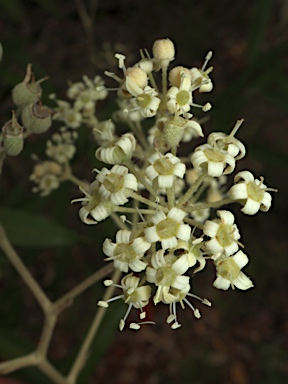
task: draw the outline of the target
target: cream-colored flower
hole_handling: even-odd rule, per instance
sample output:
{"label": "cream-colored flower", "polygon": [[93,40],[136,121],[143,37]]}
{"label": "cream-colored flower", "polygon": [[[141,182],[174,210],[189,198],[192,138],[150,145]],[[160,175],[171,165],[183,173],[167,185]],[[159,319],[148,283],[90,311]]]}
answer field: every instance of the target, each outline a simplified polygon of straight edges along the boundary
{"label": "cream-colored flower", "polygon": [[[132,109],[133,113],[134,111],[139,109],[141,114],[144,118],[149,118],[155,116],[157,113],[160,102],[161,101],[155,89],[149,86],[146,86],[137,96],[137,97],[132,99],[131,102],[133,107]],[[130,112],[129,108],[126,112]]]}
{"label": "cream-colored flower", "polygon": [[[189,286],[189,276],[182,276],[189,268],[189,260],[187,255],[180,256],[179,258],[170,253],[165,256],[163,248],[154,254],[151,259],[151,263],[152,267],[147,267],[146,272],[147,281],[155,284],[158,288],[156,293],[153,299],[154,303],[156,304],[164,299],[168,293],[171,286],[181,291],[185,289]],[[167,303],[167,297],[166,300]]]}
{"label": "cream-colored flower", "polygon": [[235,167],[235,160],[230,154],[208,144],[203,144],[196,148],[194,152],[191,157],[191,161],[195,169],[198,170],[202,169],[207,170],[208,175],[214,177],[220,177],[221,175],[228,174],[232,173]]}
{"label": "cream-colored flower", "polygon": [[100,183],[99,192],[103,200],[111,200],[112,203],[116,205],[122,205],[128,202],[128,197],[130,197],[132,193],[138,189],[138,185],[136,177],[132,174],[128,172],[128,168],[120,165],[115,165],[109,170],[103,167],[96,177],[96,178]]}
{"label": "cream-colored flower", "polygon": [[97,159],[104,162],[108,164],[121,164],[127,161],[131,160],[133,152],[135,151],[136,145],[136,141],[133,135],[129,133],[125,133],[119,138],[115,138],[115,140],[111,142],[107,142],[106,144],[102,146],[97,149],[95,154]]}
{"label": "cream-colored flower", "polygon": [[248,215],[254,215],[260,210],[265,212],[268,211],[271,205],[271,195],[265,191],[269,190],[263,182],[265,180],[261,177],[260,180],[255,179],[252,173],[248,171],[243,171],[236,174],[234,180],[235,184],[230,188],[229,195],[231,199],[235,200],[239,200],[245,206],[240,210],[244,213]]}
{"label": "cream-colored flower", "polygon": [[178,113],[176,114],[180,115],[189,111],[191,107],[192,103],[191,82],[191,78],[184,73],[183,71],[182,76],[181,83],[179,87],[173,86],[168,90],[166,97],[167,97],[167,101],[166,105],[169,112],[173,114]]}
{"label": "cream-colored flower", "polygon": [[171,188],[175,181],[176,177],[183,178],[185,173],[186,168],[185,164],[181,163],[180,159],[170,153],[163,155],[159,152],[155,152],[152,156],[149,157],[148,161],[151,165],[146,168],[145,172],[150,181],[156,180],[159,188]]}
{"label": "cream-colored flower", "polygon": [[212,57],[212,51],[209,51],[205,57],[205,61],[201,69],[199,69],[195,67],[191,68],[190,72],[191,80],[193,88],[199,88],[199,92],[210,92],[213,88],[213,84],[209,76],[208,76],[211,71],[212,73],[213,67],[209,67],[208,69],[205,69],[209,61]]}
{"label": "cream-colored flower", "polygon": [[221,258],[215,261],[217,277],[213,284],[213,286],[219,289],[226,290],[231,286],[234,290],[234,286],[242,290],[246,290],[253,287],[253,283],[241,270],[248,262],[248,257],[240,250],[234,255],[227,258],[221,259]]}
{"label": "cream-colored flower", "polygon": [[220,210],[216,212],[220,219],[208,220],[204,223],[203,233],[208,236],[212,239],[207,241],[206,240],[205,244],[208,250],[214,255],[218,254],[220,252],[225,252],[225,256],[229,256],[238,251],[239,246],[238,240],[240,236],[237,226],[234,223],[234,217],[232,213],[228,211],[224,210]]}
{"label": "cream-colored flower", "polygon": [[151,296],[151,287],[147,285],[141,286],[139,288],[140,278],[135,276],[131,272],[131,274],[124,276],[121,281],[121,285],[115,284],[110,280],[107,280],[103,283],[107,286],[113,285],[123,290],[123,294],[112,298],[108,301],[104,301],[100,300],[97,305],[104,307],[108,307],[109,303],[118,299],[122,299],[128,304],[128,308],[125,315],[123,319],[120,320],[119,327],[122,332],[125,326],[125,322],[132,308],[133,307],[141,310],[140,318],[145,318],[145,312],[143,312],[143,308],[147,305]]}
{"label": "cream-colored flower", "polygon": [[46,196],[50,194],[54,190],[58,188],[63,177],[63,167],[57,163],[53,161],[45,161],[35,165],[32,174],[29,179],[34,182],[38,185],[34,187],[33,186],[32,191],[36,193],[40,193],[40,196]]}
{"label": "cream-colored flower", "polygon": [[116,235],[116,243],[112,243],[110,239],[106,238],[103,244],[103,253],[109,257],[105,260],[114,260],[114,266],[119,269],[123,272],[128,272],[129,267],[133,272],[139,272],[145,269],[148,263],[141,261],[146,251],[151,247],[151,244],[145,241],[144,237],[138,237],[130,241],[131,232],[127,230],[119,230]]}
{"label": "cream-colored flower", "polygon": [[96,224],[101,221],[107,218],[114,210],[115,206],[110,200],[102,201],[100,192],[99,191],[99,184],[98,180],[96,180],[90,184],[89,188],[89,192],[85,191],[81,186],[80,190],[84,193],[85,197],[72,200],[72,203],[77,202],[82,202],[82,207],[79,211],[79,215],[81,220],[86,224],[90,225],[92,224]]}
{"label": "cream-colored flower", "polygon": [[66,132],[57,133],[52,135],[52,140],[48,140],[47,142],[46,155],[60,163],[65,163],[71,160],[76,152],[76,148],[74,143],[78,136],[76,132],[72,132],[64,131]]}
{"label": "cream-colored flower", "polygon": [[176,247],[178,242],[177,239],[188,241],[191,233],[191,229],[189,225],[183,223],[183,220],[187,213],[175,207],[174,207],[168,212],[167,216],[163,211],[160,211],[153,216],[151,220],[154,226],[148,227],[144,230],[146,239],[148,242],[152,243],[160,241],[163,249],[173,248]]}
{"label": "cream-colored flower", "polygon": [[237,160],[241,159],[245,156],[246,152],[245,146],[237,139],[233,136],[232,135],[228,135],[222,132],[213,132],[208,136],[207,143],[227,153]]}

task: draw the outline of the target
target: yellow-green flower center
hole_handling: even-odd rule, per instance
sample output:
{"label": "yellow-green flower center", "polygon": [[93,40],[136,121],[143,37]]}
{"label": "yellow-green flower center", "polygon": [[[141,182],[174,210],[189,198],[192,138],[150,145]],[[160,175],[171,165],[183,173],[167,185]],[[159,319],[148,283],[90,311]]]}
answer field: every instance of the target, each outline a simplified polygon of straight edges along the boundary
{"label": "yellow-green flower center", "polygon": [[156,273],[156,283],[157,285],[166,286],[170,286],[174,283],[177,276],[177,274],[171,267],[167,266],[166,266],[158,269]]}
{"label": "yellow-green flower center", "polygon": [[214,162],[224,162],[225,160],[225,155],[216,150],[215,150],[208,148],[204,150],[204,152],[208,160]]}
{"label": "yellow-green flower center", "polygon": [[169,218],[167,218],[163,220],[156,225],[156,231],[160,239],[167,239],[172,237],[177,236],[179,230],[180,224],[173,219]]}
{"label": "yellow-green flower center", "polygon": [[144,94],[139,95],[137,98],[137,103],[139,107],[144,109],[145,108],[151,103],[151,96],[148,94],[142,93]]}
{"label": "yellow-green flower center", "polygon": [[226,247],[233,243],[234,242],[233,229],[231,225],[223,224],[221,224],[217,232],[216,237],[217,240],[222,247]]}
{"label": "yellow-green flower center", "polygon": [[91,200],[89,201],[85,207],[89,212],[90,212],[99,205],[99,204],[101,200],[101,196],[98,190],[99,189],[96,189],[91,196]]}
{"label": "yellow-green flower center", "polygon": [[220,276],[227,280],[232,281],[238,278],[240,272],[240,268],[238,264],[235,262],[233,258],[228,258],[228,259],[221,261],[217,264],[217,271]]}
{"label": "yellow-green flower center", "polygon": [[159,158],[161,159],[157,159],[154,164],[154,168],[159,175],[167,176],[168,175],[173,175],[174,169],[175,168],[173,163],[171,163],[169,159],[163,158]]}
{"label": "yellow-green flower center", "polygon": [[247,193],[249,197],[253,200],[257,202],[261,202],[264,197],[265,191],[263,188],[261,190],[261,185],[256,185],[255,182],[252,181],[247,184]]}
{"label": "yellow-green flower center", "polygon": [[117,259],[121,261],[121,262],[128,263],[132,262],[136,258],[136,254],[132,247],[128,244],[120,243],[122,244],[117,244],[114,250],[114,255]]}
{"label": "yellow-green flower center", "polygon": [[112,173],[107,176],[106,177],[103,183],[105,187],[109,192],[114,193],[115,193],[122,189],[124,185],[124,181],[123,176],[115,173]]}
{"label": "yellow-green flower center", "polygon": [[188,91],[184,90],[182,90],[178,92],[176,96],[176,101],[178,105],[183,106],[187,105],[190,99],[190,95]]}

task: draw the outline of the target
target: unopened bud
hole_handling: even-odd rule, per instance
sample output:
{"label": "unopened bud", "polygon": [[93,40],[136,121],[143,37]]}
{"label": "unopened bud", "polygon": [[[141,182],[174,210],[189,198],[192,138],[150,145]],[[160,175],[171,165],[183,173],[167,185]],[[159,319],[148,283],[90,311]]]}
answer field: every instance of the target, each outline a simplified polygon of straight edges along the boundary
{"label": "unopened bud", "polygon": [[12,91],[12,98],[14,103],[18,106],[23,106],[37,102],[41,97],[42,93],[42,89],[40,83],[47,78],[40,79],[36,83],[34,75],[31,70],[31,64],[28,64],[25,77],[23,81],[15,86]]}
{"label": "unopened bud", "polygon": [[163,67],[168,66],[169,62],[173,60],[175,55],[175,51],[174,44],[170,39],[166,38],[167,39],[160,39],[155,41],[152,49],[154,58],[156,59],[160,62],[160,66]]}
{"label": "unopened bud", "polygon": [[51,112],[49,108],[45,106],[42,106],[39,102],[34,104],[30,104],[25,107],[24,108],[21,116],[24,127],[29,131],[36,134],[41,134],[49,129],[52,123]]}
{"label": "unopened bud", "polygon": [[8,155],[12,156],[16,156],[22,151],[24,143],[23,134],[23,127],[19,125],[15,116],[14,110],[12,113],[12,119],[5,124],[2,128],[3,136],[3,142],[4,148],[7,154]]}
{"label": "unopened bud", "polygon": [[169,81],[172,87],[173,86],[179,87],[181,83],[182,79],[182,74],[184,73],[189,77],[191,78],[190,71],[189,69],[182,66],[178,66],[174,68],[169,72]]}

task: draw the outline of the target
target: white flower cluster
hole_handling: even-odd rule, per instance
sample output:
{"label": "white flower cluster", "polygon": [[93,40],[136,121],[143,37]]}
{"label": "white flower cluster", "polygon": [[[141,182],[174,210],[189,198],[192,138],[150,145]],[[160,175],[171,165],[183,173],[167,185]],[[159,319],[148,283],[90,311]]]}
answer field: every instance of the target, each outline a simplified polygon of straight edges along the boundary
{"label": "white flower cluster", "polygon": [[[99,122],[95,115],[89,122],[94,121],[95,137],[99,145],[96,151],[96,158],[106,164],[97,173],[89,188],[80,187],[85,196],[74,200],[82,203],[79,214],[82,221],[87,224],[96,224],[110,216],[120,226],[114,239],[106,239],[103,244],[103,252],[107,260],[125,274],[119,285],[107,279],[105,285],[114,285],[122,290],[122,294],[107,301],[99,300],[98,305],[107,307],[109,302],[119,298],[129,305],[126,315],[120,322],[120,330],[124,328],[127,317],[132,307],[140,309],[140,322],[130,324],[131,329],[139,329],[142,324],[151,323],[145,320],[146,314],[144,308],[149,302],[169,304],[168,324],[174,329],[180,327],[176,309],[178,302],[182,308],[189,306],[197,319],[201,316],[199,310],[192,305],[191,299],[196,299],[207,305],[212,305],[209,301],[194,295],[192,282],[194,274],[203,270],[207,262],[214,264],[216,277],[213,286],[226,291],[229,287],[246,290],[254,286],[252,282],[241,270],[248,262],[248,256],[241,250],[240,235],[233,215],[229,210],[218,209],[223,205],[240,203],[244,214],[253,215],[260,211],[267,211],[271,205],[271,197],[262,178],[256,180],[250,171],[242,171],[233,178],[235,183],[231,188],[225,187],[227,180],[226,176],[234,171],[237,161],[245,156],[245,147],[235,136],[243,120],[238,120],[230,134],[219,132],[210,133],[205,144],[196,147],[188,157],[181,157],[181,143],[191,141],[194,137],[204,137],[200,121],[193,114],[197,107],[205,113],[213,107],[207,102],[201,106],[194,102],[198,92],[206,93],[214,89],[210,75],[212,67],[206,68],[213,54],[209,52],[201,68],[177,66],[168,71],[169,64],[174,60],[175,50],[173,42],[169,39],[161,39],[154,42],[152,58],[146,50],[141,52],[141,60],[126,69],[124,55],[116,54],[121,76],[111,72],[104,73],[116,81],[119,110],[114,113],[109,121]],[[103,86],[103,81],[96,77],[93,82],[84,77],[84,82],[71,85],[67,94],[74,100],[73,119],[68,118],[68,104],[58,101],[58,115],[69,127],[76,128],[85,120],[85,111],[95,112],[95,101],[106,96],[108,90]],[[114,132],[119,121],[127,123],[127,131],[118,136]],[[50,143],[46,153],[56,153]]]}

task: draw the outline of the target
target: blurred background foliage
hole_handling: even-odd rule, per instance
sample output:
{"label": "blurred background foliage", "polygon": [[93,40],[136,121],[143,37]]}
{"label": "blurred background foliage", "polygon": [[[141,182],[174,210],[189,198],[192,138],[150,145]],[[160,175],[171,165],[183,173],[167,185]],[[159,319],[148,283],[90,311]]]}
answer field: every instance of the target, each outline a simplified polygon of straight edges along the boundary
{"label": "blurred background foliage", "polygon": [[[109,382],[131,384],[183,383],[208,384],[285,383],[288,379],[287,354],[288,343],[287,264],[287,204],[288,54],[288,0],[240,0],[236,2],[207,0],[89,0],[85,1],[29,0],[0,0],[0,38],[4,51],[0,69],[0,112],[1,126],[9,119],[12,107],[11,88],[23,79],[27,64],[31,63],[38,78],[48,75],[50,79],[44,83],[44,99],[52,106],[47,97],[51,91],[64,98],[68,80],[77,81],[85,74],[89,76],[117,70],[113,52],[126,53],[128,66],[138,59],[140,47],[150,50],[155,39],[168,36],[176,43],[177,53],[174,65],[201,66],[206,52],[212,48],[215,54],[212,60],[215,89],[208,97],[199,95],[198,101],[210,99],[214,107],[204,128],[205,134],[217,130],[228,132],[238,118],[246,119],[238,136],[247,145],[248,155],[238,165],[238,170],[250,169],[257,177],[263,175],[268,186],[278,188],[271,212],[250,218],[235,210],[246,251],[251,259],[247,272],[256,284],[250,292],[219,292],[212,288],[214,272],[207,267],[206,278],[195,276],[194,291],[214,302],[213,307],[202,309],[202,320],[196,320],[188,310],[180,314],[182,328],[173,332],[164,322],[166,307],[149,308],[149,313],[157,322],[157,326],[142,328],[139,333],[129,330],[119,333],[116,326],[125,306],[111,306],[96,340],[87,365],[79,383]],[[70,204],[71,199],[80,196],[77,188],[67,183],[49,197],[42,198],[32,193],[29,178],[33,167],[32,152],[43,158],[48,134],[28,139],[21,157],[7,159],[2,176],[0,218],[23,260],[51,298],[56,299],[102,265],[101,244],[104,237],[113,237],[115,231],[107,221],[93,228],[83,225],[78,218],[79,206]],[[33,350],[41,329],[42,314],[35,301],[1,253],[0,258],[0,358],[5,359],[18,356]],[[60,318],[50,351],[51,359],[63,372],[67,370],[96,309],[96,303],[104,292],[100,283],[83,294]],[[80,130],[79,146],[74,165],[75,175],[93,181],[92,169],[96,166],[94,143],[85,130]],[[26,369],[12,375],[28,384],[50,382],[34,369]],[[115,104],[109,101],[99,104],[99,117],[108,118]],[[81,3],[94,19],[90,26],[81,21]]]}

